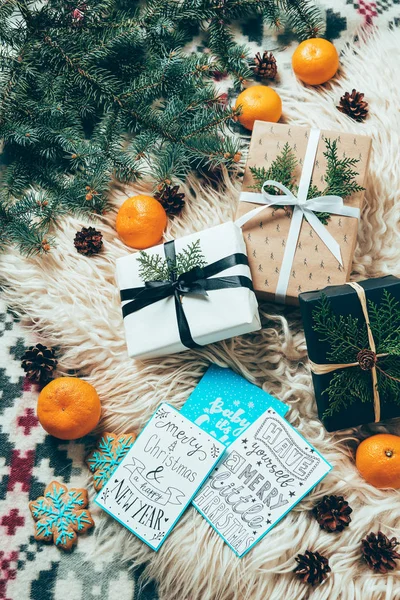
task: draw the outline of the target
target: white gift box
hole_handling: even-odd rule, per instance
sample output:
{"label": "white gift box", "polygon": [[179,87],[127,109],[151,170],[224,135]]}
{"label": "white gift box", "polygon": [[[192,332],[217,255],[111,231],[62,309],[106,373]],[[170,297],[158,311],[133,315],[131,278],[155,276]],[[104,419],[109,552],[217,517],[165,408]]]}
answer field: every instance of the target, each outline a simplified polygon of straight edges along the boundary
{"label": "white gift box", "polygon": [[[250,269],[247,264],[236,264],[207,277],[207,295],[200,295],[195,291],[178,296],[192,338],[196,344],[202,346],[235,336],[255,331],[261,328],[256,297],[252,289]],[[127,297],[131,299],[123,299],[124,324],[129,357],[147,358],[171,354],[184,351],[189,348],[182,343],[176,305],[177,299],[174,293],[126,315],[138,300],[139,303],[148,291],[140,275],[140,254],[136,253],[117,259],[117,278],[122,298]],[[240,255],[242,262],[247,262],[247,254],[241,228],[231,221],[218,226],[175,240],[175,251],[177,255],[191,244],[200,240],[201,251],[205,260],[208,265],[232,255]],[[241,283],[236,287],[229,287],[222,289],[209,289],[220,284],[208,282],[214,279],[226,281],[228,286],[230,280],[239,278]],[[144,251],[149,255],[158,255],[165,260],[165,250],[164,243]],[[136,290],[134,294],[130,295],[132,289]],[[137,288],[142,290],[137,294]]]}

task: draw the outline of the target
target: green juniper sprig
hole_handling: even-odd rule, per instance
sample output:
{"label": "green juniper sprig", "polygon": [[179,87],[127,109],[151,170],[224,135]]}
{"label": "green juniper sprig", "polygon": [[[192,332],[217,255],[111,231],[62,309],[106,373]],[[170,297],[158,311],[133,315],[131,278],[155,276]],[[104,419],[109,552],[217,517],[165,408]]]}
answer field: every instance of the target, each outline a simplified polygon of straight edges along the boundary
{"label": "green juniper sprig", "polygon": [[[339,160],[336,140],[325,139],[326,150],[323,154],[327,160],[327,168],[324,176],[325,188],[321,192],[311,180],[307,199],[312,199],[320,196],[337,195],[343,198],[365,189],[355,181],[358,174],[354,168],[360,159],[344,157]],[[263,184],[266,180],[275,180],[286,186],[292,193],[297,194],[298,188],[294,174],[298,161],[294,152],[290,145],[286,142],[281,152],[268,168],[249,167],[256,184],[250,187],[260,192]],[[330,213],[324,212],[316,212],[315,214],[323,224],[327,225],[331,217]],[[265,190],[271,194],[282,195],[281,191],[269,185]],[[287,211],[287,207],[277,205],[273,208]]]}
{"label": "green juniper sprig", "polygon": [[171,263],[171,261],[162,257],[158,254],[151,255],[141,250],[137,259],[139,263],[139,276],[144,281],[167,281],[173,274],[177,277],[182,274],[190,271],[196,267],[202,267],[206,266],[207,262],[202,252],[200,244],[200,238],[189,245],[180,252],[177,253],[175,263]]}
{"label": "green juniper sprig", "polygon": [[[370,326],[375,342],[377,355],[386,354],[378,357],[376,365],[379,395],[382,403],[389,401],[400,404],[400,304],[391,293],[384,288],[382,300],[378,305],[368,299],[368,311]],[[351,316],[335,315],[332,309],[331,302],[324,293],[313,312],[314,330],[320,334],[320,341],[329,343],[330,349],[327,353],[327,359],[333,363],[343,364],[354,363],[358,361],[357,356],[360,351],[369,347],[367,326],[365,322],[360,323],[358,319]],[[331,381],[323,393],[328,395],[329,405],[323,416],[328,417],[352,404],[357,400],[366,403],[373,402],[373,393],[371,372],[362,370],[358,365],[333,372]]]}

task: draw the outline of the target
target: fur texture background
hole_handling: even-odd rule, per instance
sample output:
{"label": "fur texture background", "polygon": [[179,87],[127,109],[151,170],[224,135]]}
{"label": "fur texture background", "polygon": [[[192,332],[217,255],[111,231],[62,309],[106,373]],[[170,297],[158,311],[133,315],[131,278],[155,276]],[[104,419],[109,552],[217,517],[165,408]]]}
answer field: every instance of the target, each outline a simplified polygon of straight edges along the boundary
{"label": "fur texture background", "polygon": [[[49,257],[25,259],[13,251],[0,257],[0,277],[6,285],[4,296],[12,307],[30,319],[32,328],[51,344],[61,347],[61,373],[72,371],[94,384],[102,399],[103,414],[99,430],[109,429],[122,432],[142,427],[160,402],[165,400],[180,408],[211,362],[230,367],[290,405],[289,420],[334,466],[332,473],[282,521],[244,559],[238,559],[192,507],[188,510],[158,553],[153,552],[117,523],[106,517],[97,531],[97,553],[106,553],[111,546],[120,546],[128,564],[146,563],[148,574],[158,580],[161,600],[301,600],[310,597],[314,600],[391,600],[400,597],[400,570],[385,576],[372,574],[361,560],[360,539],[371,530],[399,536],[400,491],[378,491],[363,482],[354,465],[354,451],[359,439],[379,431],[400,432],[395,422],[332,434],[326,432],[317,418],[304,337],[298,310],[270,304],[262,305],[263,330],[257,333],[179,355],[139,363],[127,357],[124,339],[118,291],[114,279],[115,259],[130,252],[116,237],[114,228],[115,214],[109,214],[98,225],[104,235],[104,252],[92,258],[85,258],[76,253],[72,243],[76,230],[87,223],[71,217],[64,220],[57,233],[58,247]],[[340,75],[324,88],[307,88],[293,79],[279,90],[284,105],[284,120],[289,123],[368,134],[373,140],[365,206],[360,224],[352,278],[356,280],[393,273],[400,275],[399,207],[400,203],[400,101],[399,32],[385,33],[372,36],[345,50]],[[196,181],[187,182],[186,191],[189,198],[183,217],[170,222],[166,239],[215,225],[234,216],[241,181],[226,181],[220,191],[206,190]],[[346,531],[338,535],[323,533],[309,511],[318,499],[327,493],[344,494],[353,508],[352,523]],[[293,577],[294,557],[308,548],[328,556],[333,573],[322,586],[312,591]],[[370,116],[364,124],[355,123],[335,109],[341,94],[354,88],[364,91],[370,106]],[[132,191],[118,190],[115,200],[116,208]]]}

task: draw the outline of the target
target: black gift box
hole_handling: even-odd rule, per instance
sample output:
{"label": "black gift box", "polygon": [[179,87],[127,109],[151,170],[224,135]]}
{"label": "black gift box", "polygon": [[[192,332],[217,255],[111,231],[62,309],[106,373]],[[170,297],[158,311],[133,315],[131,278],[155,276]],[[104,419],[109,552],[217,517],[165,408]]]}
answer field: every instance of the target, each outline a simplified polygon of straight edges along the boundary
{"label": "black gift box", "polygon": [[[320,364],[352,363],[358,359],[357,351],[369,347],[366,324],[361,304],[356,291],[349,284],[337,286],[329,286],[322,290],[300,294],[299,299],[309,358],[314,363]],[[378,356],[381,351],[390,349],[389,356],[376,359],[376,372],[379,376],[377,389],[380,397],[380,421],[400,416],[400,382],[396,381],[400,372],[400,279],[392,275],[358,282],[365,291],[369,317]],[[328,431],[334,431],[376,421],[373,398],[373,387],[371,370],[362,369],[357,362],[357,366],[333,371],[329,373],[312,375],[319,416]],[[322,303],[332,311],[333,323],[340,326],[333,329],[348,334],[348,342],[344,342],[345,361],[331,356],[333,346],[328,341],[329,335],[316,331],[316,313],[321,314]],[[338,373],[349,372],[352,384],[340,399],[340,382],[344,376]],[[354,341],[354,357],[350,347]],[[332,385],[336,385],[336,391],[332,392]],[[332,405],[338,408],[332,412]],[[356,328],[354,319],[358,319]],[[327,415],[326,410],[333,413]]]}

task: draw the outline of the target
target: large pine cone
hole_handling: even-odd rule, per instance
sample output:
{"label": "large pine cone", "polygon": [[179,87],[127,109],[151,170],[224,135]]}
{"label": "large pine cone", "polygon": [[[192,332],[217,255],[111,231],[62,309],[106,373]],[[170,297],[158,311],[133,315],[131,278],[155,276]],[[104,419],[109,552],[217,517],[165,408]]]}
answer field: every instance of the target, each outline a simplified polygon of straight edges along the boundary
{"label": "large pine cone", "polygon": [[313,586],[317,584],[321,584],[327,577],[331,570],[328,559],[317,552],[306,550],[304,555],[299,554],[295,559],[298,564],[294,570],[294,572],[297,576],[300,579],[305,583],[307,583]]}
{"label": "large pine cone", "polygon": [[366,538],[361,541],[363,556],[369,567],[373,570],[380,573],[385,573],[396,568],[396,559],[400,559],[400,554],[394,549],[400,544],[395,537],[390,539],[379,530],[378,535],[372,532],[366,536]]}
{"label": "large pine cone", "polygon": [[274,56],[271,52],[264,51],[262,57],[259,51],[254,58],[254,62],[253,71],[255,76],[261,79],[274,79],[277,74],[277,67],[276,60]]}
{"label": "large pine cone", "polygon": [[368,114],[368,103],[364,99],[364,94],[356,91],[357,90],[353,89],[351,94],[347,91],[340,99],[339,106],[337,106],[338,110],[343,113],[346,114],[353,119],[360,122],[365,120]]}
{"label": "large pine cone", "polygon": [[42,384],[46,383],[51,379],[53,372],[56,367],[58,362],[55,357],[55,353],[53,349],[49,348],[42,344],[38,343],[27,350],[22,357],[21,365],[26,374],[27,378],[31,381]]}
{"label": "large pine cone", "polygon": [[313,508],[313,513],[322,529],[328,532],[332,532],[341,531],[348,526],[351,521],[350,515],[352,510],[347,501],[344,500],[343,496],[329,495],[325,495],[319,503]]}
{"label": "large pine cone", "polygon": [[84,255],[89,256],[96,254],[101,250],[103,244],[102,237],[102,233],[91,227],[85,228],[84,226],[81,231],[76,233],[75,237],[74,242],[75,247],[79,253]]}
{"label": "large pine cone", "polygon": [[153,196],[159,201],[166,211],[167,215],[172,216],[176,216],[180,214],[185,204],[185,193],[179,193],[179,186],[161,185],[158,190]]}

